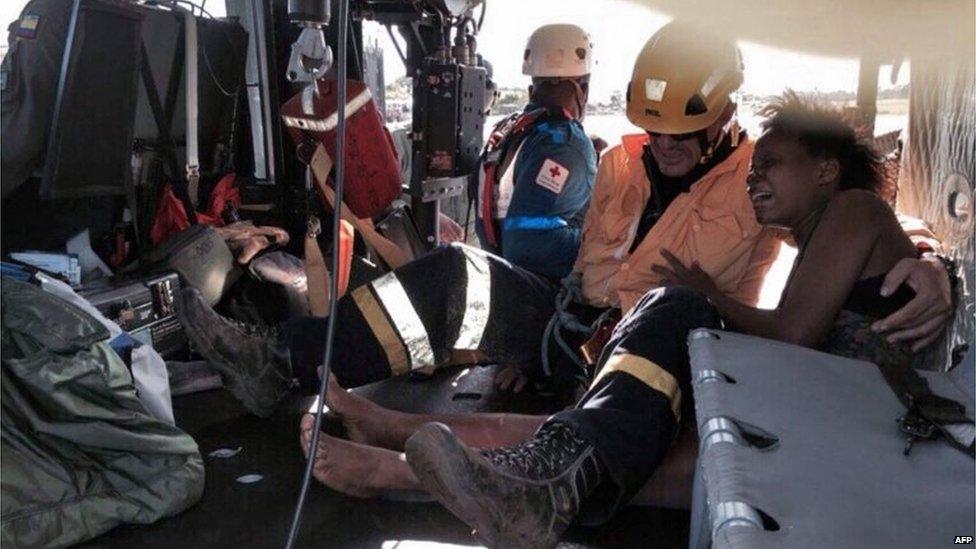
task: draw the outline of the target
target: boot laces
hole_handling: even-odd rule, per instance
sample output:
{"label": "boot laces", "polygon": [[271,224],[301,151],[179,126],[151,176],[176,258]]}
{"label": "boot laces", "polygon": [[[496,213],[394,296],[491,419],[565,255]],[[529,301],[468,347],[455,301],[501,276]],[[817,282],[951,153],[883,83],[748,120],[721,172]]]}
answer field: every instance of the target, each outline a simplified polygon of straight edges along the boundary
{"label": "boot laces", "polygon": [[533,439],[515,446],[481,451],[482,455],[495,465],[514,473],[526,476],[535,480],[543,480],[553,478],[565,472],[567,466],[577,459],[588,446],[569,426],[555,422],[543,426]]}
{"label": "boot laces", "polygon": [[241,321],[219,313],[205,301],[198,292],[187,294],[183,307],[198,311],[196,317],[204,319],[203,327],[215,323],[228,326],[246,336],[275,339],[279,339],[280,331],[277,325],[266,325]]}

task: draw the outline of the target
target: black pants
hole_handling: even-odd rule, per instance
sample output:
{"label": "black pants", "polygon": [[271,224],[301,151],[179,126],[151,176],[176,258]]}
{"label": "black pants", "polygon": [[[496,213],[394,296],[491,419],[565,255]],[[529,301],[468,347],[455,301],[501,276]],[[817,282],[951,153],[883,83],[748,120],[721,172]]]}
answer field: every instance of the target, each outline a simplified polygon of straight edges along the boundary
{"label": "black pants", "polygon": [[558,413],[548,420],[571,424],[581,437],[593,444],[610,477],[584,505],[581,519],[589,524],[603,522],[620,506],[627,503],[647,481],[669,451],[677,434],[681,415],[693,413],[687,338],[690,331],[700,327],[715,328],[722,326],[718,311],[702,295],[683,286],[651,290],[618,325],[603,352],[594,381],[575,409]]}
{"label": "black pants", "polygon": [[[447,364],[452,350],[478,350],[494,361],[507,364],[533,364],[539,362],[540,344],[547,324],[554,311],[559,286],[554,282],[512,265],[504,259],[464,245],[454,244],[437,248],[430,253],[354,290],[339,300],[332,370],[341,385],[351,388],[422,368]],[[317,367],[321,364],[328,319],[300,318],[289,321],[285,327],[285,335],[291,354],[292,366],[303,387],[310,388],[317,385]]]}

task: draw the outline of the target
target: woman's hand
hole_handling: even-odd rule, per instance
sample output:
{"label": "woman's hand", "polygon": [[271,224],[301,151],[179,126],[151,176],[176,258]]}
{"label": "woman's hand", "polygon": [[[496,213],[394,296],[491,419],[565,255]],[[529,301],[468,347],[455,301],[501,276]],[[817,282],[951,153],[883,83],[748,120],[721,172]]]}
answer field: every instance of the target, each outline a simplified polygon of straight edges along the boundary
{"label": "woman's hand", "polygon": [[667,262],[668,266],[654,265],[651,269],[662,276],[664,285],[677,286],[686,286],[697,290],[707,296],[711,296],[719,291],[711,277],[701,269],[697,262],[687,267],[675,256],[667,250],[661,250],[662,255]]}

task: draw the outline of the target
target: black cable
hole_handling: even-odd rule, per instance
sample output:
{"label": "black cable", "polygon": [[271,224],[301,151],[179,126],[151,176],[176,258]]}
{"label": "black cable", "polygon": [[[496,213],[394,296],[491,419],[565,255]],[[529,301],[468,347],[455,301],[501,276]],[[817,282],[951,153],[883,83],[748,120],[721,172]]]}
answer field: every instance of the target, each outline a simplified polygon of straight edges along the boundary
{"label": "black cable", "polygon": [[[333,204],[332,265],[337,267],[340,263],[339,252],[339,239],[345,163],[344,158],[344,144],[346,127],[346,90],[348,15],[348,0],[338,0],[338,26],[337,109],[336,152],[334,187],[335,199]],[[330,282],[330,310],[326,336],[322,368],[322,375],[316,403],[315,419],[310,446],[299,495],[285,548],[293,549],[300,529],[304,506],[312,477],[324,412],[334,339],[338,300],[338,276],[332,275]],[[306,173],[306,177],[312,177],[310,165]],[[313,82],[308,85],[317,85]]]}
{"label": "black cable", "polygon": [[399,43],[395,37],[393,33],[390,25],[384,25],[387,31],[391,40],[396,48],[398,54],[405,66],[407,65],[407,59],[403,52]]}
{"label": "black cable", "polygon": [[459,32],[467,32],[469,29],[472,33],[472,35],[478,35],[478,29],[477,24],[473,18],[469,16],[464,16],[461,20],[458,26]]}
{"label": "black cable", "polygon": [[[356,64],[356,69],[360,79],[365,81],[366,77],[365,73],[363,69],[363,64],[364,60],[359,50],[357,37],[354,34],[352,38],[353,58]],[[351,17],[349,23],[350,28],[351,26]]]}
{"label": "black cable", "polygon": [[[209,56],[207,52],[207,48],[203,45],[200,49],[208,72],[214,84],[223,95],[229,97],[236,97],[240,90],[241,86],[241,82],[239,81],[237,86],[233,92],[227,91],[226,89],[218,79],[212,67]],[[243,76],[241,80],[243,81]]]}
{"label": "black cable", "polygon": [[485,17],[487,5],[488,0],[483,0],[481,12],[477,24],[477,33],[481,30]]}

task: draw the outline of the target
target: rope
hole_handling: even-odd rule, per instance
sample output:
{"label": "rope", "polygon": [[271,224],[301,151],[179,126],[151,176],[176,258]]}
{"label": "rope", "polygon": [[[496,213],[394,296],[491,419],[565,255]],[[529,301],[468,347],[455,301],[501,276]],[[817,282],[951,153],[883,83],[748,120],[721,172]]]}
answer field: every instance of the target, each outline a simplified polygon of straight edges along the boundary
{"label": "rope", "polygon": [[564,329],[587,338],[591,337],[599,326],[612,314],[613,309],[607,309],[592,323],[588,325],[583,323],[578,316],[568,311],[569,306],[574,303],[586,303],[583,296],[581,278],[578,273],[573,273],[561,280],[561,287],[555,299],[555,311],[548,323],[544,332],[542,344],[541,359],[543,371],[547,377],[552,377],[552,371],[549,359],[550,341],[555,340],[560,349],[579,368],[576,377],[584,383],[588,380],[587,366],[580,357],[578,353],[567,344],[563,336]]}

